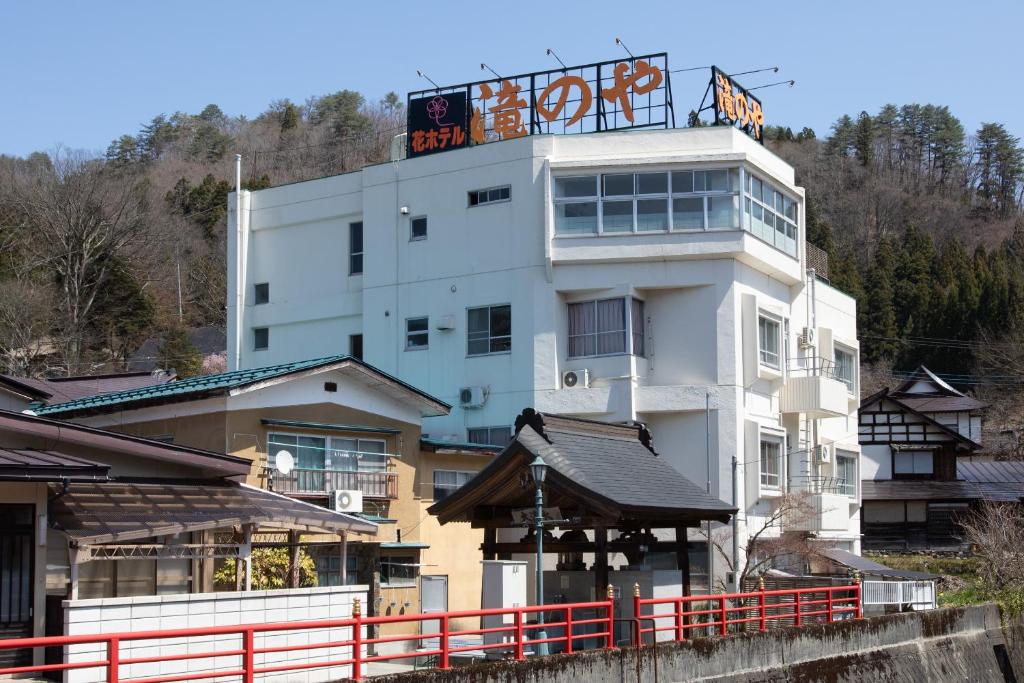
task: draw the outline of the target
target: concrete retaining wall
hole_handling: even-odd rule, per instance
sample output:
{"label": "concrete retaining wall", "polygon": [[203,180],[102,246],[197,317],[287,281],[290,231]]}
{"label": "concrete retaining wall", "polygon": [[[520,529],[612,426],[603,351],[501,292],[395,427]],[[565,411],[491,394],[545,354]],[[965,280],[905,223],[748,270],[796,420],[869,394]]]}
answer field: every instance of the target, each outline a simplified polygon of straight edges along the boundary
{"label": "concrete retaining wall", "polygon": [[972,683],[1024,682],[1024,620],[1001,628],[999,612],[993,604],[966,608],[894,615],[728,637],[609,651],[591,651],[575,655],[559,655],[522,662],[494,662],[445,671],[418,672],[374,679],[374,683],[510,683],[676,683],[686,681],[713,681],[717,683],[797,682],[968,681]]}
{"label": "concrete retaining wall", "polygon": [[[367,586],[360,585],[242,592],[227,592],[64,601],[65,635],[136,632],[156,630],[351,618],[354,597],[366,604]],[[120,659],[233,650],[242,647],[240,634],[122,642],[120,649]],[[240,667],[240,656],[222,657],[123,665],[119,671],[124,679],[200,672]],[[352,636],[350,627],[260,634],[254,637],[256,647],[296,645],[346,640]],[[350,656],[350,648],[338,647],[295,652],[256,654],[256,666],[287,662],[295,663],[344,659]],[[351,674],[349,665],[256,677],[260,682],[283,681],[299,683],[338,680]],[[77,644],[66,648],[66,662],[101,661],[106,657],[105,644]],[[106,680],[103,668],[84,668],[65,672],[64,683],[94,683]]]}

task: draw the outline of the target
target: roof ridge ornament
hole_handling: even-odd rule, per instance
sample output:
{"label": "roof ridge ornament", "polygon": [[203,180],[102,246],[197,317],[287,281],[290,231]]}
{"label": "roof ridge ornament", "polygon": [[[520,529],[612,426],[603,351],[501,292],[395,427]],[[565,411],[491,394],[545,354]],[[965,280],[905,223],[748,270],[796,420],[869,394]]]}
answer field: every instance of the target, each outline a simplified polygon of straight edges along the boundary
{"label": "roof ridge ornament", "polygon": [[524,426],[529,426],[549,443],[551,442],[544,429],[545,425],[543,414],[539,413],[534,408],[528,407],[523,409],[522,413],[516,417],[514,428],[515,434],[518,434]]}
{"label": "roof ridge ornament", "polygon": [[645,423],[634,421],[634,425],[638,428],[638,439],[651,453],[657,456],[658,454],[654,446],[653,436]]}

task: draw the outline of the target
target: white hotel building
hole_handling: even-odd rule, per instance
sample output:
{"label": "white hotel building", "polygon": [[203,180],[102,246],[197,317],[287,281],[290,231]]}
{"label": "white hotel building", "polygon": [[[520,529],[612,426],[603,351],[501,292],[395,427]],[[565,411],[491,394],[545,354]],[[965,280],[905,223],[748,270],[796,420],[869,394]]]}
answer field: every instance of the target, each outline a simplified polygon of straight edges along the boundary
{"label": "white hotel building", "polygon": [[502,443],[523,407],[607,421],[639,420],[651,428],[657,451],[686,476],[740,508],[739,525],[754,525],[786,490],[811,490],[819,515],[795,524],[852,552],[860,552],[859,450],[857,431],[859,357],[854,300],[809,273],[804,225],[804,191],[794,184],[794,168],[743,133],[728,126],[522,138],[371,166],[356,172],[235,195],[229,199],[229,367],[248,368],[342,353],[361,354],[367,362],[455,405],[450,415],[423,422],[431,438]]}

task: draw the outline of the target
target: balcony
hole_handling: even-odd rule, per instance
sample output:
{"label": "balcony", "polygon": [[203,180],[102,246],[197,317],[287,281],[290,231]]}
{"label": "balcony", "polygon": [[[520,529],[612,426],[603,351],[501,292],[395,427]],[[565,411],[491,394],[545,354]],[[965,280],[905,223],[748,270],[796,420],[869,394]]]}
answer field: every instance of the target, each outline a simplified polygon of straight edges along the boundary
{"label": "balcony", "polygon": [[291,470],[287,475],[270,468],[265,468],[268,489],[280,493],[297,497],[324,496],[335,490],[360,490],[366,498],[394,500],[398,498],[398,473],[393,471],[375,470],[362,470],[358,471],[299,467]]}
{"label": "balcony", "polygon": [[809,508],[806,512],[792,513],[784,523],[784,527],[788,530],[794,530],[814,532],[850,532],[850,503],[853,499],[848,496],[836,493],[810,492],[808,500]]}
{"label": "balcony", "polygon": [[834,362],[828,359],[812,357],[792,359],[787,369],[787,376],[781,392],[781,413],[802,413],[811,418],[825,418],[845,416],[849,410],[847,385],[836,376]]}

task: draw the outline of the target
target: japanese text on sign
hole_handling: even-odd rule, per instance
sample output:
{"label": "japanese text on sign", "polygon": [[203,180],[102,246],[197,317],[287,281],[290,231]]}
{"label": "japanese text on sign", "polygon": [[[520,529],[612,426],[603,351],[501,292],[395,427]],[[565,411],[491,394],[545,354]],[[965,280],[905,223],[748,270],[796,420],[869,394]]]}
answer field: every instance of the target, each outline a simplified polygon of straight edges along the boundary
{"label": "japanese text on sign", "polygon": [[718,68],[713,66],[711,86],[715,89],[714,108],[716,122],[731,125],[736,125],[760,142],[763,142],[763,136],[764,114],[760,100],[733,80],[730,76],[722,72]]}
{"label": "japanese text on sign", "polygon": [[[667,53],[661,53],[620,60],[514,76],[409,94],[408,150],[410,157],[462,146],[516,138],[534,134],[566,134],[642,128],[675,126],[668,75]],[[431,123],[431,113],[446,104],[448,113],[457,107],[451,100],[461,101],[466,116],[458,120],[450,112],[445,120],[449,126],[462,126],[457,132],[454,127],[443,142],[441,124],[435,119]],[[463,141],[461,135],[467,131],[469,140]],[[430,104],[439,97],[444,103]]]}

